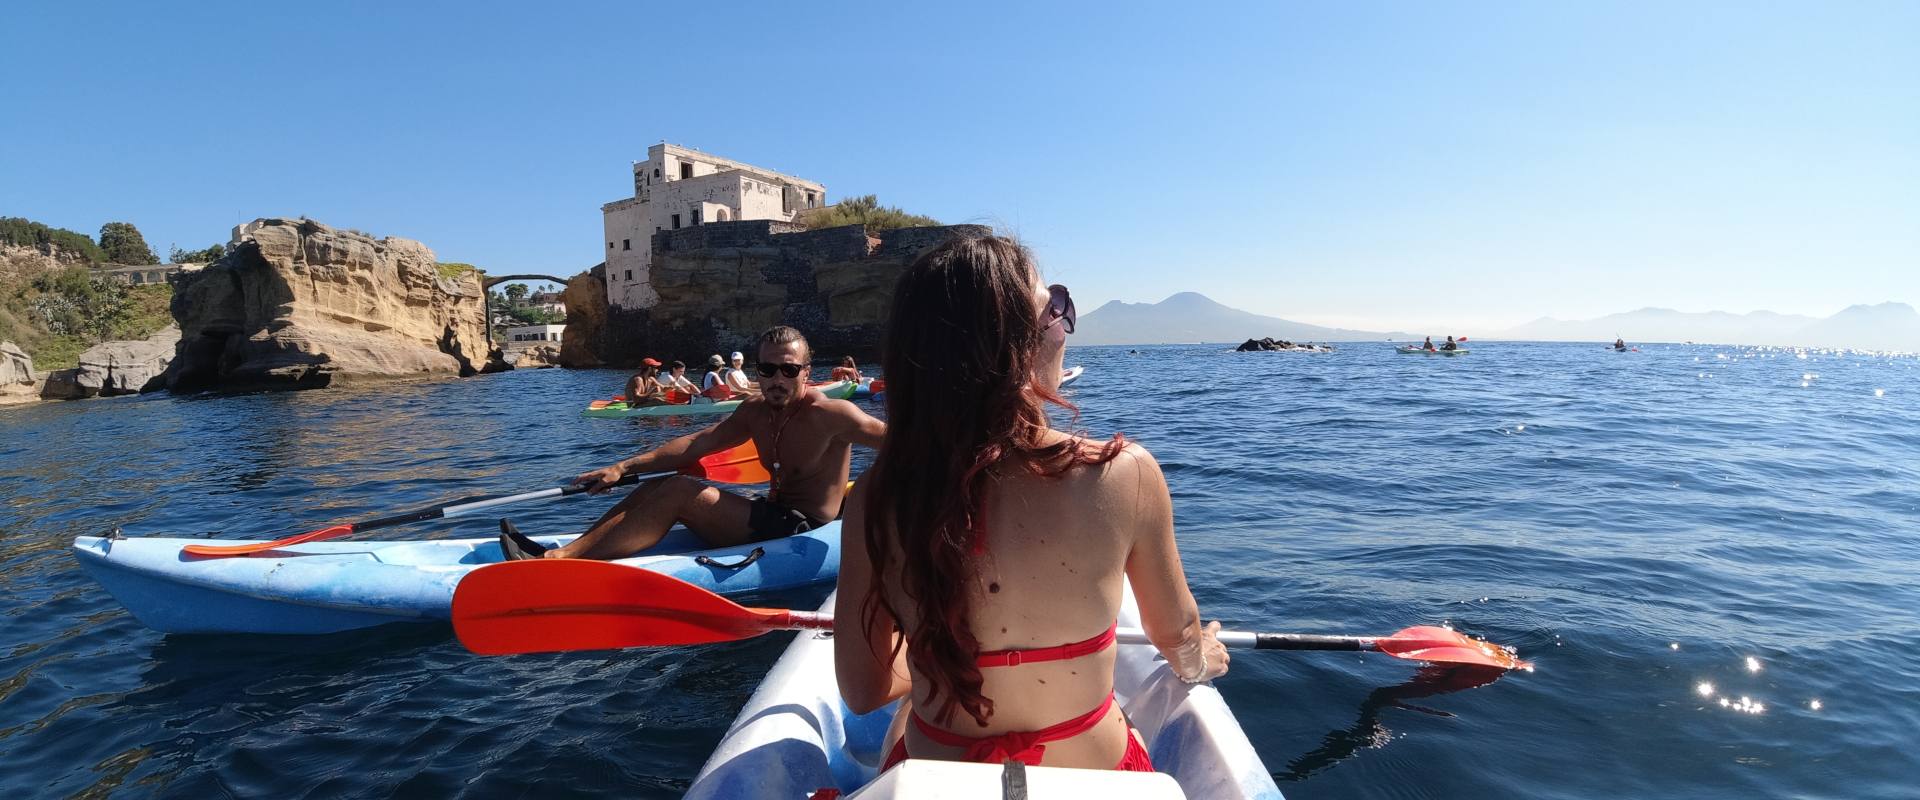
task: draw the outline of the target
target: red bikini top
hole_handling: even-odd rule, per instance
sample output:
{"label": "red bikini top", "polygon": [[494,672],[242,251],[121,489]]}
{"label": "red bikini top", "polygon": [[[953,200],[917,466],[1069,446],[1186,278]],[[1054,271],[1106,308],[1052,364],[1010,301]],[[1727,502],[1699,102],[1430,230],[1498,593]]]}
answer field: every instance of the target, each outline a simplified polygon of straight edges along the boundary
{"label": "red bikini top", "polygon": [[1104,632],[1086,640],[1062,645],[1034,649],[993,651],[980,654],[975,661],[978,667],[998,667],[1017,666],[1021,664],[1073,659],[1101,651],[1113,645],[1116,641],[1117,623]]}

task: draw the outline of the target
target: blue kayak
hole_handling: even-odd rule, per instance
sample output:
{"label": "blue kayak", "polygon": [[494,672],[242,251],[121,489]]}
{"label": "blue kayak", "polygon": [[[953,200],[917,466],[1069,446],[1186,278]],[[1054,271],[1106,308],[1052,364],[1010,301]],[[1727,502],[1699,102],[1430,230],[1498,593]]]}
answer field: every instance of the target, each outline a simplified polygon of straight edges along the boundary
{"label": "blue kayak", "polygon": [[[449,619],[454,586],[471,569],[503,560],[498,538],[397,541],[333,541],[294,545],[245,557],[207,558],[182,554],[184,545],[210,543],[207,539],[77,537],[72,550],[81,567],[145,625],[164,633],[243,633],[320,634],[365,628],[394,622],[435,622]],[[734,547],[708,548],[689,531],[677,527],[653,549],[618,562],[658,571],[725,595],[789,589],[836,580],[839,566],[840,523],[836,521],[808,533]],[[548,547],[566,543],[574,536],[532,537]]]}

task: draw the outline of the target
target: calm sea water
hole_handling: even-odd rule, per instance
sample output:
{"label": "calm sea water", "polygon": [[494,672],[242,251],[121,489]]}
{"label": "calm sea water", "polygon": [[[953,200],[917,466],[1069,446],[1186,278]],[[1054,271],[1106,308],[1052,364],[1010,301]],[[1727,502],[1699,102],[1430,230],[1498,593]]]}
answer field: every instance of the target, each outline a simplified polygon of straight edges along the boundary
{"label": "calm sea water", "polygon": [[[1487,343],[1461,358],[1395,355],[1385,344],[1348,344],[1335,354],[1231,353],[1217,347],[1075,348],[1069,359],[1090,369],[1075,391],[1087,430],[1127,432],[1159,456],[1174,492],[1182,551],[1205,614],[1251,629],[1365,634],[1442,621],[1518,648],[1539,666],[1478,687],[1380,655],[1243,653],[1219,685],[1290,798],[1913,797],[1920,793],[1920,544],[1920,382],[1914,359],[1668,344],[1620,355],[1595,346]],[[786,637],[684,650],[490,658],[468,655],[441,625],[319,637],[165,637],[143,628],[77,569],[66,549],[72,537],[121,527],[129,535],[272,536],[473,494],[535,489],[692,429],[669,421],[580,419],[584,400],[616,391],[620,374],[550,370],[349,390],[215,397],[148,396],[0,411],[0,789],[14,796],[547,796],[564,792],[657,796],[683,790]],[[611,500],[579,498],[509,510],[524,531],[577,530]],[[384,532],[392,536],[490,536],[491,518]],[[812,605],[826,589],[755,600]]]}

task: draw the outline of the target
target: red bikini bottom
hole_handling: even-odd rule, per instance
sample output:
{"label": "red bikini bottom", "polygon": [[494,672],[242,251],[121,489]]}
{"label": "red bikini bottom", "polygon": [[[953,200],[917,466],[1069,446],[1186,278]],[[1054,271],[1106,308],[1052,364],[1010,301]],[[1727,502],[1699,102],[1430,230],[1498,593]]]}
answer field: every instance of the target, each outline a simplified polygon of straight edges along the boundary
{"label": "red bikini bottom", "polygon": [[[985,763],[998,763],[1010,758],[1031,766],[1041,766],[1046,742],[1067,739],[1092,729],[1107,713],[1115,700],[1111,694],[1102,705],[1086,715],[1035,732],[1014,732],[979,738],[965,737],[933,727],[915,715],[911,721],[922,734],[942,745],[967,748],[964,760]],[[1149,755],[1136,736],[1129,729],[1126,748],[1115,770],[1149,772],[1154,770]],[[893,747],[881,767],[882,772],[909,758],[904,736]]]}

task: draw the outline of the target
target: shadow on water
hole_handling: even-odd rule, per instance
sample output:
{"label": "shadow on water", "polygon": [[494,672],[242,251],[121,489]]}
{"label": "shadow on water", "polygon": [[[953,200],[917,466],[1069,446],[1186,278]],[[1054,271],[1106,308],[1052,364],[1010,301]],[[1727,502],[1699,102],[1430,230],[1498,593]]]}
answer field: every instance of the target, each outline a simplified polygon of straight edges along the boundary
{"label": "shadow on water", "polygon": [[1392,739],[1392,732],[1382,721],[1382,711],[1391,708],[1404,709],[1441,717],[1454,716],[1449,712],[1407,703],[1408,700],[1456,692],[1489,684],[1503,676],[1507,671],[1491,667],[1426,665],[1405,683],[1373,690],[1359,706],[1358,719],[1348,729],[1328,731],[1319,747],[1288,762],[1287,771],[1273,775],[1277,781],[1300,781],[1353,756],[1360,750],[1383,747]]}

